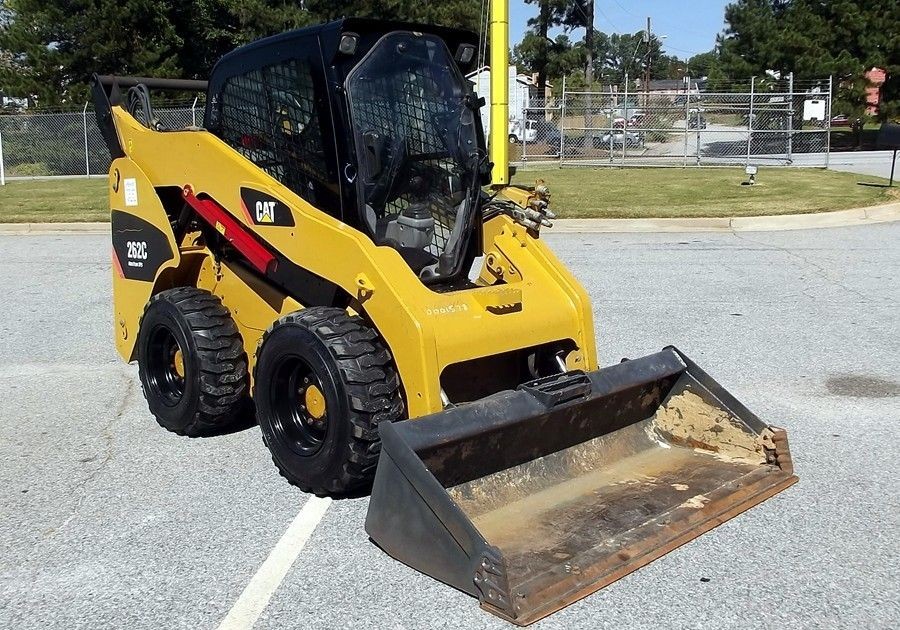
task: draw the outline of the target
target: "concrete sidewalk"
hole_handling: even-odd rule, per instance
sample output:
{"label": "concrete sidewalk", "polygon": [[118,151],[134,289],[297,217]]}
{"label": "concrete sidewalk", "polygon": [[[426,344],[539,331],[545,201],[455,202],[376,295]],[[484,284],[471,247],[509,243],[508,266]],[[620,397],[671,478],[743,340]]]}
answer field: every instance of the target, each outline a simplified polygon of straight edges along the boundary
{"label": "concrete sidewalk", "polygon": [[642,233],[659,232],[663,233],[682,232],[762,232],[849,226],[888,222],[900,220],[900,201],[888,204],[838,211],[805,214],[746,217],[617,219],[561,219],[554,222],[553,232],[566,233]]}

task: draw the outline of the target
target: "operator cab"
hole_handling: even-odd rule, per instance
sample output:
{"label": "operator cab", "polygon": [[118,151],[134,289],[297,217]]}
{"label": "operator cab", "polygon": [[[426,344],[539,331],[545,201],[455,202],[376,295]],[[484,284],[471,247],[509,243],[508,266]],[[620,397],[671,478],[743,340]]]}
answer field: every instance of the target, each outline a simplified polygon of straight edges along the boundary
{"label": "operator cab", "polygon": [[454,280],[464,274],[479,251],[481,189],[490,173],[479,111],[481,104],[463,74],[474,66],[478,39],[473,33],[438,27],[350,19],[289,32],[245,46],[221,58],[210,78],[205,127],[315,207],[368,234],[377,245],[395,248],[425,284]]}

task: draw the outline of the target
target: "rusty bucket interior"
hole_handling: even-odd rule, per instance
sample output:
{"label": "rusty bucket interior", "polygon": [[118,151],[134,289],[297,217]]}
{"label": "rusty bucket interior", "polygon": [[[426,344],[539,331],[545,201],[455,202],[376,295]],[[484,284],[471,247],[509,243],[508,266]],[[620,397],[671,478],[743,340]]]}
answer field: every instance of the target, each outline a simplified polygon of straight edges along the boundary
{"label": "rusty bucket interior", "polygon": [[587,374],[572,373],[538,381],[470,405],[382,429],[383,448],[366,524],[370,537],[393,557],[477,597],[485,609],[519,625],[529,624],[605,586],[780,491],[795,482],[784,430],[767,426],[673,347],[662,352]]}

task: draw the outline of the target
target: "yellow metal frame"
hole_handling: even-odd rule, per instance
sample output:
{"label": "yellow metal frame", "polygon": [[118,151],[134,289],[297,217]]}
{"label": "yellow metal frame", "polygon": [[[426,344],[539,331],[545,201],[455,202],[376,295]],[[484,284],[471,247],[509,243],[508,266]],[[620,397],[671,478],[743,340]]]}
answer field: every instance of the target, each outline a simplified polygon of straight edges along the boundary
{"label": "yellow metal frame", "polygon": [[[115,160],[110,169],[110,208],[138,215],[165,233],[176,256],[161,267],[153,283],[127,279],[117,273],[113,283],[118,352],[127,360],[133,360],[135,339],[144,306],[153,294],[173,286],[198,286],[217,293],[232,313],[243,339],[252,372],[259,342],[265,329],[279,317],[304,306],[246,271],[220,264],[190,234],[177,244],[154,186],[190,186],[197,195],[206,194],[292,262],[339,286],[353,298],[352,309],[372,322],[390,348],[403,385],[409,418],[442,410],[440,376],[448,365],[558,341],[572,340],[576,349],[565,358],[568,368],[590,370],[597,368],[591,307],[585,290],[539,238],[505,215],[495,216],[483,224],[484,261],[475,288],[439,294],[424,285],[394,248],[377,245],[365,234],[314,207],[209,132],[198,130],[158,132],[146,128],[119,106],[112,107],[112,117],[126,157]],[[494,163],[494,184],[501,185],[508,181],[506,136],[497,141],[497,130],[506,131],[507,117],[506,47],[496,45],[508,38],[507,3],[494,1],[491,21],[493,80],[491,152]],[[249,225],[241,210],[240,187],[254,188],[284,202],[293,213],[294,227]],[[138,206],[126,208],[123,190],[113,184],[127,177],[137,180]],[[505,187],[499,192],[512,202],[525,206],[529,193]]]}

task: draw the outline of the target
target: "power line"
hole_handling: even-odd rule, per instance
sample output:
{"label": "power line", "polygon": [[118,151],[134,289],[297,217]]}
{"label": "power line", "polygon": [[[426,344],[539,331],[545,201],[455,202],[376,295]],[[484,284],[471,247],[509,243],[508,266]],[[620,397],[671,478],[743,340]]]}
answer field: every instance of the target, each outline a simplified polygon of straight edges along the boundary
{"label": "power line", "polygon": [[[693,55],[702,54],[702,52],[695,51],[683,49],[673,46],[667,44],[663,44],[663,48],[670,49],[676,51]],[[708,52],[707,50],[703,52]]]}
{"label": "power line", "polygon": [[[707,36],[707,33],[701,33],[698,31],[682,25],[678,25],[666,18],[655,18],[657,22],[661,22],[680,31],[684,31],[696,35]],[[618,0],[613,0],[614,4],[627,15],[634,17],[639,17],[628,9]],[[698,54],[702,54],[702,52],[682,49],[672,46],[667,46],[665,47],[677,51],[694,55]]]}
{"label": "power line", "polygon": [[[611,19],[602,9],[597,1],[595,0],[594,7],[595,12],[599,12],[600,14],[613,29],[617,32],[619,29],[617,25],[613,23]],[[585,21],[586,24],[591,18],[582,7],[580,3],[576,2],[574,4],[577,11],[581,14]]]}
{"label": "power line", "polygon": [[599,3],[595,1],[594,6],[595,11],[599,12],[605,19],[609,24],[615,31],[619,31],[618,26],[612,22],[612,21],[599,5]]}
{"label": "power line", "polygon": [[479,34],[480,38],[478,49],[478,53],[476,61],[477,70],[481,70],[485,63],[486,59],[487,39],[487,30],[490,16],[487,0],[481,0],[480,21],[480,30]]}
{"label": "power line", "polygon": [[613,0],[616,5],[624,12],[629,15],[634,17],[638,17],[633,13],[627,9],[617,0]]}

